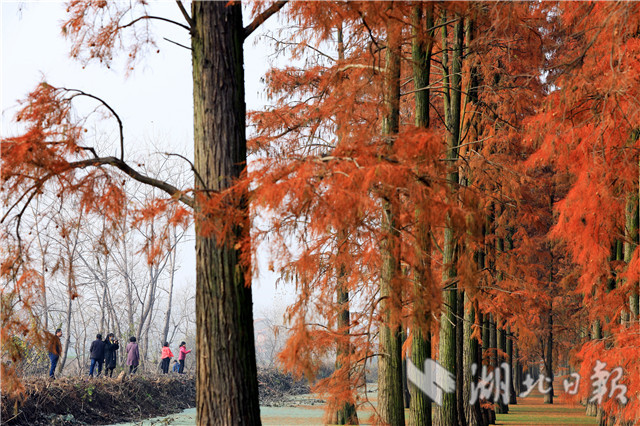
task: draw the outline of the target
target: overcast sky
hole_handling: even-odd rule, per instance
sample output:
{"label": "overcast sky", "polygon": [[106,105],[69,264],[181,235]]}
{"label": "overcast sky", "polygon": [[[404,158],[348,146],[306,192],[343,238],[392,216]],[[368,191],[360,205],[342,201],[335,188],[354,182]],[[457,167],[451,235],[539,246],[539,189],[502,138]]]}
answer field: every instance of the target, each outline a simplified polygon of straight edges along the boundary
{"label": "overcast sky", "polygon": [[[176,26],[160,22],[152,22],[160,52],[146,55],[129,77],[125,77],[124,61],[115,61],[110,70],[95,63],[84,68],[80,63],[69,58],[69,44],[62,36],[60,30],[65,14],[65,5],[61,2],[9,2],[1,0],[2,16],[1,76],[0,87],[2,111],[0,136],[8,136],[16,133],[18,127],[12,123],[17,101],[24,98],[44,77],[51,85],[80,89],[102,98],[116,110],[124,122],[126,147],[125,152],[146,147],[149,142],[160,144],[164,149],[187,153],[192,157],[193,147],[193,122],[191,60],[189,51],[163,40],[163,36],[186,45],[190,44],[187,31]],[[269,45],[255,42],[258,31],[245,42],[245,76],[247,109],[260,109],[265,103],[260,78],[268,68]],[[261,275],[254,280],[254,316],[259,317],[273,305],[281,306],[291,299],[291,294],[275,288],[275,277],[264,267],[260,267]],[[182,245],[182,260],[178,283],[195,285],[195,254],[192,242]],[[174,1],[153,2],[153,14],[173,19],[179,22],[183,20]],[[266,256],[261,256],[260,265],[267,265]],[[273,17],[268,24],[273,27],[276,22]]]}

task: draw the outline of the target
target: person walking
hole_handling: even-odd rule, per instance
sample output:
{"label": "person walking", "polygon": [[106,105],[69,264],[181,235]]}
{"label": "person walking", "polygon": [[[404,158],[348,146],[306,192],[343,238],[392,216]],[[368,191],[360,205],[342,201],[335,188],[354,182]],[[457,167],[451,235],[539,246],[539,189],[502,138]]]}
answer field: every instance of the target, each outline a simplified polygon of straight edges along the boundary
{"label": "person walking", "polygon": [[136,372],[139,364],[139,358],[140,358],[138,345],[136,342],[136,337],[131,336],[128,343],[126,347],[127,357],[127,364],[129,367],[129,374],[132,374]]}
{"label": "person walking", "polygon": [[96,340],[93,341],[90,347],[90,357],[91,361],[90,366],[89,376],[93,378],[93,374],[96,364],[97,366],[97,377],[101,374],[104,361],[105,350],[105,342],[102,341],[102,337],[101,333],[96,335]]}
{"label": "person walking", "polygon": [[181,374],[184,374],[184,369],[186,354],[190,353],[192,351],[190,350],[186,350],[186,342],[182,341],[180,345],[179,360],[180,367],[178,372]]}
{"label": "person walking", "polygon": [[163,374],[168,374],[170,361],[174,356],[169,347],[169,343],[165,342],[162,349],[161,358],[162,359],[161,364]]}
{"label": "person walking", "polygon": [[50,363],[49,377],[52,379],[55,379],[55,370],[57,366],[58,361],[62,351],[62,345],[60,339],[62,332],[60,328],[55,330],[55,334],[50,336],[48,344],[48,348]]}
{"label": "person walking", "polygon": [[116,367],[117,360],[117,356],[116,352],[119,348],[119,341],[115,337],[113,333],[109,333],[105,341],[104,353],[105,367],[105,376],[112,377],[113,371]]}

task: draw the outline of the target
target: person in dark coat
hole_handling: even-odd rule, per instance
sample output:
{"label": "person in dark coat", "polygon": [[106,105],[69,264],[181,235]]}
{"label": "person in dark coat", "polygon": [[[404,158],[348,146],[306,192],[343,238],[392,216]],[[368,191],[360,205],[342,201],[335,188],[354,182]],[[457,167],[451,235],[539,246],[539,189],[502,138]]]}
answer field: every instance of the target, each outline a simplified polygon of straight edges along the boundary
{"label": "person in dark coat", "polygon": [[128,343],[126,347],[127,357],[127,364],[129,367],[129,374],[132,374],[136,372],[139,364],[139,358],[140,358],[138,345],[136,342],[136,337],[131,336]]}
{"label": "person in dark coat", "polygon": [[104,361],[104,352],[105,344],[102,340],[102,334],[96,334],[96,340],[93,341],[90,347],[90,359],[91,359],[89,376],[93,377],[94,369],[97,363],[97,377],[101,374]]}
{"label": "person in dark coat", "polygon": [[48,348],[50,363],[50,368],[49,375],[51,379],[55,379],[55,370],[57,366],[58,361],[62,351],[62,345],[60,339],[62,335],[62,331],[58,328],[55,333],[55,335],[51,336],[49,340]]}
{"label": "person in dark coat", "polygon": [[113,333],[109,333],[105,341],[104,351],[105,371],[105,376],[112,377],[113,371],[116,367],[117,356],[116,352],[119,348],[119,341],[115,337]]}

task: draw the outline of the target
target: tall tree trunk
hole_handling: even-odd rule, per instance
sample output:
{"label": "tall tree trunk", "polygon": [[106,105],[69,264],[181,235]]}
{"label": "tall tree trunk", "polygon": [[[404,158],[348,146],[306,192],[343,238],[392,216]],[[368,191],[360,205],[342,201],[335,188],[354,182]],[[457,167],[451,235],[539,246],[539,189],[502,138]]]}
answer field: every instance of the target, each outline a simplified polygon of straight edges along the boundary
{"label": "tall tree trunk", "polygon": [[[446,178],[449,192],[449,202],[454,202],[455,196],[459,183],[458,160],[460,130],[461,82],[463,39],[464,22],[461,16],[454,26],[454,41],[452,52],[451,74],[449,74],[447,32],[447,25],[443,25],[442,30],[443,46],[442,61],[445,92],[444,96],[445,114],[445,121],[448,129],[447,144],[447,165],[448,169]],[[456,279],[457,275],[456,266],[456,234],[449,215],[445,220],[443,255],[443,301],[444,307],[441,318],[440,331],[440,364],[456,377],[458,368],[456,357],[457,353],[456,344],[456,318],[458,299]],[[442,406],[438,410],[438,417],[441,424],[452,425],[458,425],[458,406],[456,393],[444,393]],[[446,24],[446,14],[443,13],[442,21]]]}
{"label": "tall tree trunk", "polygon": [[[492,364],[491,333],[491,314],[481,314],[482,322],[482,341],[481,356],[482,364],[490,368]],[[495,411],[492,409],[485,409],[483,412],[483,417],[485,420],[485,424],[492,424],[495,420]]]}
{"label": "tall tree trunk", "polygon": [[[379,332],[380,352],[378,368],[378,412],[382,422],[392,425],[405,425],[402,382],[401,335],[401,324],[398,313],[401,305],[401,296],[392,285],[392,281],[399,273],[399,264],[396,252],[398,248],[396,241],[399,235],[395,225],[395,214],[391,198],[397,196],[394,189],[390,189],[383,203],[382,232],[386,235],[381,243],[382,269],[380,285],[380,307],[383,319]],[[383,91],[384,109],[382,134],[391,140],[399,130],[400,70],[400,34],[398,24],[389,20],[387,24],[388,40],[386,54],[385,82]]]}
{"label": "tall tree trunk", "polygon": [[389,203],[385,202],[382,225],[384,232],[389,234],[382,243],[382,250],[383,266],[380,287],[380,295],[382,299],[380,306],[384,321],[380,326],[379,338],[380,342],[380,353],[378,367],[378,412],[383,423],[393,425],[404,425],[404,411],[402,381],[402,364],[401,355],[402,343],[401,328],[398,319],[394,319],[392,314],[393,304],[397,302],[399,295],[393,293],[397,291],[390,286],[393,278],[398,272],[398,262],[394,253],[395,249],[393,241],[397,236],[393,219],[394,213]]}
{"label": "tall tree trunk", "polygon": [[[342,330],[345,335],[349,334],[350,317],[349,304],[349,294],[340,283],[338,284],[337,295],[337,300],[339,312],[337,324],[338,330]],[[334,417],[335,419],[334,423],[340,425],[351,425],[358,424],[357,412],[354,404],[350,402],[345,402],[336,412]],[[350,345],[345,343],[339,343],[337,349],[336,361],[335,363],[336,369],[341,369],[350,355],[351,349]],[[339,280],[344,276],[344,267],[341,267],[342,271],[340,275]]]}
{"label": "tall tree trunk", "polygon": [[458,367],[456,371],[456,392],[457,408],[458,426],[467,426],[467,421],[466,417],[464,395],[465,391],[464,370],[464,362],[465,342],[464,337],[465,315],[464,305],[465,297],[465,292],[459,290],[457,296],[458,301],[457,305],[456,320],[456,360],[458,360]]}
{"label": "tall tree trunk", "polygon": [[[464,321],[464,339],[465,343],[464,350],[463,368],[464,374],[463,395],[462,395],[465,411],[465,417],[469,426],[482,426],[483,424],[481,409],[479,399],[471,405],[471,388],[472,384],[477,384],[479,380],[479,375],[481,368],[476,368],[476,373],[472,375],[472,365],[481,366],[481,362],[478,358],[478,340],[471,337],[474,325],[478,325],[476,322],[476,311],[473,305],[465,314]],[[466,296],[465,305],[468,300],[468,296]]]}
{"label": "tall tree trunk", "polygon": [[[402,384],[403,394],[404,408],[406,409],[410,408],[411,399],[411,395],[409,391],[408,383],[407,370],[407,360],[404,355],[402,358]],[[403,324],[401,332],[401,347],[404,347],[406,341],[408,336],[408,332]]]}
{"label": "tall tree trunk", "polygon": [[[591,338],[593,340],[598,340],[602,339],[602,329],[601,324],[599,319],[597,319],[592,323]],[[594,402],[587,402],[586,409],[586,415],[589,416],[593,416],[593,417],[597,416],[598,410],[598,405]]]}
{"label": "tall tree trunk", "polygon": [[[638,192],[636,188],[627,196],[625,210],[625,225],[624,254],[624,260],[627,265],[630,262],[638,245],[638,230],[639,226],[638,207]],[[629,310],[626,321],[631,324],[638,321],[638,282],[637,278],[631,284],[632,287],[629,296]]]}
{"label": "tall tree trunk", "polygon": [[[501,368],[501,364],[505,361],[504,356],[507,352],[507,343],[506,332],[500,320],[495,321],[500,324],[497,325],[497,347],[499,354],[497,358],[497,363],[496,368]],[[509,408],[507,404],[505,404],[501,395],[496,402],[496,413],[506,414],[509,412]],[[497,382],[495,386],[499,385]],[[504,379],[501,377],[501,381]]]}
{"label": "tall tree trunk", "polygon": [[509,404],[517,404],[517,398],[515,390],[514,382],[516,375],[516,370],[514,362],[514,346],[513,335],[511,332],[510,328],[507,328],[506,332],[507,342],[506,340],[507,353],[509,368],[511,374],[510,379],[508,384],[509,388],[510,396]]}
{"label": "tall tree trunk", "polygon": [[553,383],[554,378],[553,371],[553,319],[552,310],[550,310],[548,317],[548,327],[547,342],[545,346],[546,351],[545,358],[545,378],[550,378],[551,380],[549,384],[549,391],[545,394],[544,399],[544,404],[553,404],[553,398],[554,394]]}
{"label": "tall tree trunk", "polygon": [[173,248],[172,249],[171,258],[169,262],[170,271],[169,284],[168,297],[167,308],[165,314],[163,332],[162,336],[162,341],[169,341],[168,336],[169,335],[170,321],[172,309],[172,305],[174,286],[175,276],[177,257],[177,247],[178,239],[177,234],[174,227],[173,232],[174,243],[169,246]]}
{"label": "tall tree trunk", "polygon": [[519,356],[519,351],[517,342],[514,342],[514,350],[515,368],[515,372],[514,387],[515,385],[516,399],[522,391],[523,371],[523,366]]}
{"label": "tall tree trunk", "polygon": [[[420,209],[416,210],[416,260],[414,291],[414,313],[415,317],[411,331],[412,335],[411,358],[412,363],[419,368],[423,368],[425,360],[431,358],[431,333],[430,324],[431,306],[425,298],[423,289],[428,287],[431,276],[431,243],[429,226],[425,222]],[[433,43],[433,3],[424,4],[425,13],[423,18],[423,4],[414,6],[412,17],[412,53],[414,84],[416,89],[429,87],[431,58]],[[413,426],[432,426],[432,402],[430,398],[414,385],[410,383],[409,388],[411,395],[409,419],[409,424]],[[430,89],[415,92],[415,123],[417,127],[427,129],[430,124],[429,106]]]}
{"label": "tall tree trunk", "polygon": [[[227,424],[260,425],[260,418],[252,307],[252,293],[248,273],[250,266],[241,262],[245,257],[234,241],[247,237],[248,222],[234,227],[232,236],[223,242],[203,233],[203,224],[208,218],[199,217],[200,203],[206,200],[207,192],[201,192],[196,199],[196,306],[197,334],[196,399],[198,425]],[[197,190],[218,191],[229,187],[240,175],[246,163],[245,107],[244,92],[242,9],[240,3],[193,1],[192,6],[192,47],[194,106],[194,164],[198,174],[195,184]]]}
{"label": "tall tree trunk", "polygon": [[[72,304],[73,300],[70,296],[67,303],[66,320],[65,328],[66,326],[65,335],[66,335],[62,352],[62,357],[60,362],[57,368],[59,374],[62,374],[67,361],[68,351],[70,344],[71,334],[70,330],[71,326],[72,314]],[[68,290],[71,291],[71,289]]]}
{"label": "tall tree trunk", "polygon": [[[345,274],[345,265],[341,264],[338,268],[337,273],[337,295],[338,313],[337,326],[338,330],[342,330],[348,341],[350,322],[350,315],[349,294],[348,289],[344,286]],[[344,402],[342,406],[332,415],[333,420],[335,424],[341,425],[350,424],[348,425],[358,424],[358,419],[355,404],[348,402]],[[337,346],[336,359],[335,366],[337,370],[343,367],[350,369],[350,363],[346,366],[352,351],[351,344],[341,342]],[[339,60],[344,60],[345,54],[342,25],[337,28],[338,56]],[[347,235],[341,235],[338,239],[339,250],[346,246]],[[338,145],[342,138],[342,123],[339,123],[338,134]]]}

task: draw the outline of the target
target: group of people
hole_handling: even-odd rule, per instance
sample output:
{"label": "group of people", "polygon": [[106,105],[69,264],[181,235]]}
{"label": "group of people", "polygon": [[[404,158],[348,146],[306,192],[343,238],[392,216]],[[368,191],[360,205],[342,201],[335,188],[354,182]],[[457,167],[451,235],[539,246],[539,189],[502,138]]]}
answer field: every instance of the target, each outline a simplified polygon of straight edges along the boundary
{"label": "group of people", "polygon": [[[117,352],[120,348],[119,342],[113,333],[109,333],[103,341],[101,333],[96,335],[96,339],[91,343],[90,350],[90,359],[89,376],[93,377],[95,371],[99,377],[104,365],[105,376],[112,377],[116,366],[117,356]],[[62,352],[62,345],[60,339],[62,335],[62,329],[57,329],[55,333],[50,339],[48,343],[48,348],[50,363],[49,376],[55,380],[55,370],[57,366],[59,358]],[[126,363],[129,367],[129,374],[135,373],[139,365],[140,355],[136,337],[131,336],[126,347],[127,359]],[[186,349],[186,342],[182,341],[179,347],[179,355],[178,360],[174,361],[173,371],[182,374],[184,373],[186,355],[192,351]],[[169,373],[169,365],[171,360],[174,356],[169,347],[169,343],[165,342],[162,349],[161,358],[161,367],[164,374]]]}
{"label": "group of people", "polygon": [[[116,339],[113,333],[109,333],[103,342],[101,333],[96,335],[96,340],[93,341],[90,347],[90,363],[89,376],[93,377],[94,369],[95,371],[97,366],[97,375],[100,376],[104,363],[105,375],[111,377],[116,366],[117,356],[116,351],[120,348],[118,339]],[[127,364],[129,367],[129,374],[135,373],[139,365],[139,349],[136,339],[133,335],[129,340],[129,342],[126,347],[127,357]]]}
{"label": "group of people", "polygon": [[[186,349],[186,342],[182,341],[179,347],[179,355],[178,360],[174,360],[173,372],[176,372],[182,374],[184,373],[184,368],[186,355],[192,351]],[[170,361],[174,356],[174,355],[169,347],[169,343],[165,342],[162,349],[161,360],[161,366],[163,374],[168,374]]]}

